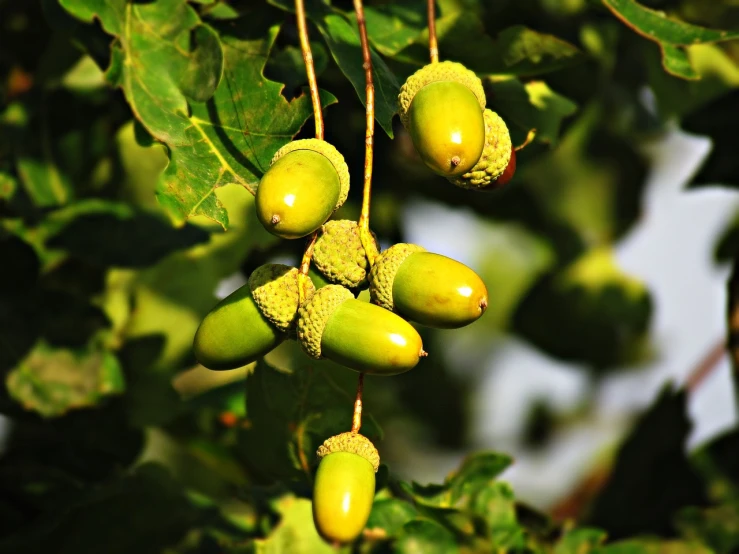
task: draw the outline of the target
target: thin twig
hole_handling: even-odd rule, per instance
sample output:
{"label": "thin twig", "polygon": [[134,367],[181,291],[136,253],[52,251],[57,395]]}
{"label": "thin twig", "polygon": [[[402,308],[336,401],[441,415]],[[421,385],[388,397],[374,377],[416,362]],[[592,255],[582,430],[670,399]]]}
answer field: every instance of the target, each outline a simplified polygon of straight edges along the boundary
{"label": "thin twig", "polygon": [[364,183],[361,213],[359,220],[360,238],[371,266],[377,254],[377,249],[369,228],[372,175],[373,164],[375,108],[373,76],[371,54],[367,35],[365,18],[362,0],[353,0],[357,20],[363,57],[363,65],[366,81],[366,124],[365,147]]}
{"label": "thin twig", "polygon": [[[313,108],[315,125],[315,137],[320,140],[324,140],[324,124],[319,91],[308,33],[306,16],[304,4],[304,0],[295,0],[296,13],[298,30],[303,58],[305,64]],[[318,236],[318,231],[314,231],[304,252],[299,275],[299,299],[301,306],[305,298],[306,282],[315,243]]]}
{"label": "thin twig", "polygon": [[363,387],[364,373],[360,373],[359,375],[354,407],[351,432],[354,433],[358,433],[361,427],[362,421],[362,403]]}
{"label": "thin twig", "polygon": [[727,306],[727,332],[726,341],[732,365],[732,378],[735,398],[735,402],[739,402],[739,256],[734,260],[727,288],[728,297]]}
{"label": "thin twig", "polygon": [[428,0],[427,5],[429,40],[429,50],[431,63],[437,63],[439,60],[439,55],[436,31],[435,22],[435,0]]}
{"label": "thin twig", "polygon": [[722,337],[707,353],[689,375],[685,383],[685,388],[691,393],[696,391],[702,383],[712,372],[727,353],[726,341]]}
{"label": "thin twig", "polygon": [[301,306],[306,298],[306,292],[307,280],[309,280],[308,274],[316,240],[317,240],[319,231],[315,231],[311,236],[304,251],[299,270],[299,302]]}
{"label": "thin twig", "polygon": [[308,34],[306,17],[304,4],[304,0],[295,0],[297,23],[302,53],[306,69],[312,102],[315,122],[315,137],[323,141],[324,135],[324,125],[322,113],[320,97],[316,76],[312,53]]}

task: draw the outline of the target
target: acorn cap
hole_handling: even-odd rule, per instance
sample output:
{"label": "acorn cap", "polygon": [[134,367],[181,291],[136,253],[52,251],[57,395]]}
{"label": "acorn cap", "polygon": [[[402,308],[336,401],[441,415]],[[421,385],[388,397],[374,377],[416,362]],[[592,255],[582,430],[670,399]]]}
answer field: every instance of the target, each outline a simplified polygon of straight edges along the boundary
{"label": "acorn cap", "polygon": [[442,81],[455,81],[467,86],[476,96],[480,104],[481,110],[485,110],[486,100],[484,89],[481,81],[473,71],[469,70],[459,63],[446,61],[429,64],[421,68],[408,78],[401,88],[398,98],[399,106],[399,114],[404,127],[408,129],[408,122],[410,106],[417,92],[430,83]]}
{"label": "acorn cap", "polygon": [[372,442],[368,438],[358,433],[346,432],[328,438],[318,449],[317,456],[321,459],[330,454],[338,452],[346,452],[358,455],[366,459],[373,467],[375,472],[377,472],[380,464],[380,459],[378,451]]}
{"label": "acorn cap", "polygon": [[[295,326],[297,319],[297,313],[300,302],[299,283],[299,270],[282,264],[267,264],[259,267],[253,271],[248,282],[252,296],[262,314],[281,331],[288,332]],[[316,289],[311,281],[306,279],[305,292],[306,299],[311,297]]]}
{"label": "acorn cap", "polygon": [[392,292],[393,288],[393,282],[400,266],[405,260],[409,256],[414,253],[426,251],[423,247],[414,244],[400,243],[392,246],[380,254],[376,259],[369,276],[370,286],[369,290],[372,303],[376,304],[386,309],[393,311],[394,307],[393,296]]}
{"label": "acorn cap", "polygon": [[321,154],[327,158],[333,165],[339,177],[340,185],[340,191],[338,199],[334,209],[335,210],[343,205],[348,195],[350,182],[349,179],[349,170],[344,158],[341,154],[334,146],[327,142],[319,139],[302,139],[291,141],[285,145],[276,152],[271,161],[270,165],[274,164],[278,159],[291,152],[298,150],[310,150]]}
{"label": "acorn cap", "polygon": [[324,330],[328,321],[338,307],[346,301],[354,299],[354,295],[347,289],[339,285],[328,285],[317,290],[309,301],[305,302],[298,311],[297,335],[303,349],[310,356],[316,359],[321,359],[321,342]]}
{"label": "acorn cap", "polygon": [[369,266],[365,250],[361,241],[358,224],[354,221],[348,220],[334,220],[324,224],[315,245],[312,260],[319,271],[332,283],[339,284],[351,289],[358,289],[367,284],[367,277]]}
{"label": "acorn cap", "polygon": [[491,110],[487,109],[483,112],[486,130],[486,139],[484,148],[480,159],[470,171],[458,177],[447,179],[458,187],[473,190],[481,190],[491,187],[494,183],[505,171],[512,156],[512,144],[509,131],[505,123],[499,115]]}

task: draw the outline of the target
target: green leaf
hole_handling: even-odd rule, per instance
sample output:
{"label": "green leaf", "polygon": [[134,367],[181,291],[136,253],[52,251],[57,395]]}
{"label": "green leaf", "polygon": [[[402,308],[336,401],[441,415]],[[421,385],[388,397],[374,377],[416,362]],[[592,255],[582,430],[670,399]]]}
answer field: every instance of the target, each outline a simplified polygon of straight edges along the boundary
{"label": "green leaf", "polygon": [[[440,51],[444,53],[445,58],[458,61],[480,75],[497,75],[528,76],[539,75],[558,70],[582,62],[585,58],[581,51],[568,42],[551,35],[540,33],[522,25],[516,25],[502,30],[495,39],[486,33],[484,25],[480,18],[468,12],[455,12],[437,20],[437,34]],[[424,32],[415,43],[397,54],[397,59],[417,65],[426,65],[428,56],[428,33]]]}
{"label": "green leaf", "polygon": [[505,80],[487,80],[485,83],[489,98],[488,103],[489,107],[500,114],[508,126],[515,144],[521,144],[530,131],[535,131],[535,140],[554,146],[558,143],[562,121],[575,113],[578,107],[575,103],[551,90],[544,81],[534,81],[524,84],[515,78]]}
{"label": "green leaf", "polygon": [[647,8],[632,0],[602,0],[605,6],[619,19],[637,33],[648,39],[658,43],[662,53],[662,63],[665,70],[670,74],[685,79],[698,79],[699,75],[693,67],[684,47],[697,44],[717,42],[739,38],[739,31],[714,30],[669,18],[661,12]]}
{"label": "green leaf", "polygon": [[520,75],[533,75],[557,70],[582,61],[583,57],[581,52],[571,44],[555,36],[538,32],[520,25],[516,25],[503,30],[497,37],[498,42],[497,46],[502,60],[507,70],[506,73],[514,73]]}
{"label": "green leaf", "polygon": [[[307,15],[317,26],[339,68],[352,84],[362,104],[366,106],[366,85],[360,38],[356,26],[349,23],[345,17],[322,3],[312,3],[307,9]],[[375,118],[391,139],[393,136],[392,119],[397,110],[397,99],[400,87],[395,76],[381,57],[376,52],[371,51],[375,97]],[[269,0],[269,3],[284,10],[293,11],[292,3],[284,0]]]}
{"label": "green leaf", "polygon": [[[607,115],[604,105],[596,103],[583,108],[564,134],[557,148],[524,164],[520,164],[517,175],[520,186],[532,194],[541,210],[557,221],[565,223],[578,233],[584,244],[607,246],[631,227],[640,214],[640,201],[647,173],[647,164],[642,154],[635,149],[634,141],[607,129],[605,119]],[[537,229],[537,222],[533,217],[528,220],[530,225]]]}
{"label": "green leaf", "polygon": [[51,151],[48,134],[45,130],[40,140],[43,153],[40,157],[22,156],[17,159],[17,170],[26,191],[36,205],[40,207],[51,207],[65,205],[73,197],[72,185],[67,176],[61,172]]}
{"label": "green leaf", "polygon": [[664,13],[647,8],[632,0],[602,0],[605,6],[620,20],[647,39],[670,44],[686,46],[693,44],[730,40],[739,38],[739,31],[714,30],[669,18]]}
{"label": "green leaf", "polygon": [[664,69],[670,74],[688,80],[694,80],[700,77],[693,67],[691,63],[686,50],[682,47],[664,43],[660,43],[660,47],[662,54],[662,61]]}
{"label": "green leaf", "polygon": [[419,503],[428,506],[446,508],[455,507],[469,502],[474,493],[489,484],[512,463],[512,459],[506,455],[493,452],[478,452],[466,457],[459,469],[446,478],[443,484],[421,485],[415,482],[408,484],[402,481],[399,485]]}
{"label": "green leaf", "polygon": [[[276,479],[309,478],[316,461],[316,450],[325,439],[347,430],[347,425],[351,423],[353,410],[353,395],[342,389],[325,364],[312,364],[302,352],[301,359],[310,362],[290,371],[280,371],[261,361],[247,378],[246,387],[246,415],[249,425],[240,433],[239,446],[241,451],[248,454],[248,463],[259,480],[269,483]],[[370,439],[378,438],[379,430],[369,414],[364,413],[362,433]],[[348,377],[354,377],[347,369],[339,369]]]}
{"label": "green leaf", "polygon": [[18,187],[17,180],[13,176],[6,172],[0,170],[0,202],[5,202],[10,201],[13,197]]}
{"label": "green leaf", "polygon": [[597,248],[586,253],[568,267],[544,277],[536,283],[518,306],[513,319],[513,327],[517,332],[540,348],[557,358],[589,364],[593,370],[602,371],[642,359],[649,354],[647,338],[652,309],[652,301],[648,290],[642,282],[622,272],[617,266],[610,248]]}
{"label": "green leaf", "polygon": [[289,496],[285,496],[278,501],[278,512],[281,518],[279,523],[266,539],[255,540],[255,554],[282,554],[288,552],[296,554],[328,554],[335,553],[336,549],[321,538],[316,530],[312,514],[312,504],[310,500]]}
{"label": "green leaf", "polygon": [[110,352],[90,348],[74,351],[63,349],[54,349],[40,343],[6,378],[6,385],[11,396],[27,410],[32,410],[46,417],[57,417],[70,410],[93,406],[108,396],[122,393],[125,387],[123,376],[118,360]]}
{"label": "green leaf", "polygon": [[465,496],[469,496],[495,479],[513,462],[512,458],[504,454],[493,452],[477,452],[464,459],[461,466],[446,482],[451,489],[452,494],[451,499],[452,503],[456,503]]}
{"label": "green leaf", "polygon": [[707,545],[717,554],[729,554],[736,551],[739,546],[739,505],[729,504],[705,509],[690,507],[679,512],[676,519],[676,526],[682,536],[691,541],[699,541]]}
{"label": "green leaf", "polygon": [[[373,46],[383,55],[392,57],[406,47],[413,43],[426,27],[426,3],[421,0],[413,0],[409,2],[383,4],[365,7],[365,17],[368,36]],[[352,13],[352,21],[356,23],[356,19]]]}
{"label": "green leaf", "polygon": [[[285,93],[296,94],[297,89],[307,83],[306,71],[301,49],[295,46],[289,45],[279,50],[273,49],[264,71],[266,77],[285,84]],[[314,69],[319,80],[328,65],[329,55],[323,42],[311,42],[311,50],[314,62]]]}
{"label": "green leaf", "polygon": [[660,113],[665,117],[675,116],[682,117],[691,113],[739,86],[739,69],[732,59],[721,47],[711,44],[704,44],[685,47],[691,65],[695,70],[699,78],[692,81],[677,79],[664,72],[656,52],[651,51],[644,52],[649,83],[656,97]]}
{"label": "green leaf", "polygon": [[[227,228],[228,215],[214,193],[215,188],[234,183],[253,191],[276,150],[291,140],[311,113],[310,99],[304,95],[289,103],[281,94],[282,85],[263,78],[262,71],[277,33],[271,15],[262,10],[233,24],[224,23],[215,28],[223,48],[223,76],[213,96],[206,103],[193,101],[189,105],[179,85],[183,83],[191,96],[201,99],[209,96],[219,73],[217,37],[211,29],[202,25],[195,11],[183,0],[159,0],[143,4],[123,1],[85,3],[78,0],[65,0],[64,5],[72,14],[87,20],[97,15],[107,32],[117,37],[107,75],[109,82],[121,87],[134,114],[152,136],[169,147],[170,161],[159,186],[159,199],[176,221],[181,222],[196,215],[204,215]],[[194,90],[196,80],[205,75],[202,89]],[[335,101],[331,95],[323,95],[325,106]],[[193,50],[194,38],[199,39],[194,55],[185,54]]]}
{"label": "green leaf", "polygon": [[733,504],[739,499],[739,430],[735,427],[713,439],[693,454],[692,461],[694,465],[709,484],[712,492],[712,497],[714,501]]}
{"label": "green leaf", "polygon": [[600,545],[605,541],[607,536],[605,532],[599,529],[587,528],[581,528],[569,531],[559,540],[554,549],[554,554],[587,554]]}
{"label": "green leaf", "polygon": [[523,548],[525,541],[524,532],[517,522],[515,501],[513,491],[507,483],[501,482],[495,482],[474,490],[470,491],[472,498],[470,505],[470,509],[481,517],[486,524],[488,533],[494,547],[506,550]]}
{"label": "green leaf", "polygon": [[711,550],[699,544],[679,541],[662,541],[646,539],[635,539],[618,542],[599,547],[593,550],[593,554],[712,554]]}
{"label": "green leaf", "polygon": [[223,50],[217,33],[209,25],[198,25],[192,32],[192,50],[189,54],[189,62],[179,79],[179,85],[182,91],[189,99],[199,102],[204,102],[212,97],[219,84],[222,77],[224,59]]}
{"label": "green leaf", "polygon": [[395,536],[403,527],[407,523],[416,517],[419,514],[413,504],[394,498],[386,498],[374,502],[368,521],[365,528],[375,534],[378,530],[384,532],[387,537]]}
{"label": "green leaf", "polygon": [[442,526],[432,520],[419,518],[406,523],[394,544],[394,551],[398,554],[452,554],[459,551],[454,535]]}
{"label": "green leaf", "polygon": [[[360,39],[356,30],[340,15],[331,14],[324,17],[322,23],[318,24],[319,29],[331,52],[334,59],[341,70],[353,85],[362,104],[366,106],[366,85],[362,59]],[[373,77],[375,92],[375,118],[391,139],[393,136],[392,119],[397,110],[397,99],[400,88],[395,76],[379,55],[372,51]]]}

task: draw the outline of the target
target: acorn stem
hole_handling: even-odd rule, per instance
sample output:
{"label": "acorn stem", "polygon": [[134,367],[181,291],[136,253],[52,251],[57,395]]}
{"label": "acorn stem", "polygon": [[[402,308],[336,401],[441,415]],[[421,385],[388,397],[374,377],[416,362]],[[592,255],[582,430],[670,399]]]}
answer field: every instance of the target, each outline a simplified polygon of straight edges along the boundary
{"label": "acorn stem", "polygon": [[358,383],[357,388],[354,406],[354,411],[353,415],[351,433],[358,433],[361,427],[362,419],[362,401],[363,389],[364,373],[359,373]]}
{"label": "acorn stem", "polygon": [[365,18],[362,0],[353,0],[360,37],[363,57],[363,67],[365,72],[366,86],[366,124],[365,147],[364,183],[361,213],[358,223],[360,230],[360,238],[365,249],[370,266],[374,263],[376,252],[369,228],[369,224],[371,197],[371,188],[373,160],[375,105],[371,54],[367,35]]}
{"label": "acorn stem", "polygon": [[515,152],[516,151],[520,151],[531,143],[532,143],[536,135],[537,130],[535,129],[531,129],[527,134],[527,135],[523,143],[514,147]]}
{"label": "acorn stem", "polygon": [[439,63],[439,55],[436,31],[435,22],[435,0],[427,0],[427,13],[429,36],[429,45],[430,59],[431,63]]}
{"label": "acorn stem", "polygon": [[313,108],[315,124],[315,137],[322,141],[324,137],[324,125],[320,97],[309,39],[304,4],[304,0],[295,0],[297,23],[299,36],[303,58],[305,65]]}
{"label": "acorn stem", "polygon": [[305,290],[306,292],[307,283],[310,279],[308,274],[316,240],[317,240],[319,231],[313,232],[304,251],[299,270],[299,305],[303,304],[306,298]]}
{"label": "acorn stem", "polygon": [[[301,49],[306,70],[312,103],[315,123],[315,137],[320,140],[324,140],[324,124],[320,97],[308,32],[304,0],[295,0],[296,16]],[[305,301],[308,273],[315,243],[318,236],[318,231],[314,231],[307,245],[300,265],[299,282],[299,300],[300,306]]]}

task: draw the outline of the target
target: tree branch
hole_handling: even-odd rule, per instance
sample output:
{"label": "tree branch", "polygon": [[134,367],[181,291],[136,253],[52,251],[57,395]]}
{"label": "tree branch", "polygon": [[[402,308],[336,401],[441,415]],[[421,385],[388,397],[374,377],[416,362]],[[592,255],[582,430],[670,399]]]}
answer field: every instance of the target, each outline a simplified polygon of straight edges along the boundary
{"label": "tree branch", "polygon": [[359,30],[363,59],[363,65],[366,81],[366,123],[365,146],[364,184],[361,213],[359,222],[360,237],[368,259],[371,266],[378,253],[376,246],[369,229],[373,160],[374,128],[375,116],[374,111],[375,103],[371,53],[367,35],[365,18],[362,0],[353,0]]}
{"label": "tree branch", "polygon": [[439,60],[439,55],[435,23],[435,0],[428,0],[427,5],[427,13],[429,36],[429,45],[430,59],[431,63],[437,63]]}
{"label": "tree branch", "polygon": [[323,141],[324,135],[324,125],[319,91],[317,83],[313,58],[308,35],[306,15],[305,13],[304,0],[295,0],[295,5],[300,43],[307,74],[313,108],[315,124],[315,137]]}
{"label": "tree branch", "polygon": [[359,375],[355,401],[351,432],[354,433],[358,433],[361,427],[362,421],[362,403],[363,387],[364,373],[360,373]]}

